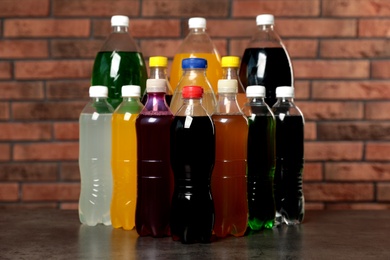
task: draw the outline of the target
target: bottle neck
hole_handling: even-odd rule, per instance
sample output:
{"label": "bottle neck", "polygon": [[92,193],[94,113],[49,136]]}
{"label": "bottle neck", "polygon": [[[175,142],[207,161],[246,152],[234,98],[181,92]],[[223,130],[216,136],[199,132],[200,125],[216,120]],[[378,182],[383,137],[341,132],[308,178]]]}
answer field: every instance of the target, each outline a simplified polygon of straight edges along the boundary
{"label": "bottle neck", "polygon": [[112,33],[128,33],[128,27],[126,26],[112,26]]}
{"label": "bottle neck", "polygon": [[223,79],[234,79],[238,80],[238,72],[237,68],[233,67],[224,67],[222,73],[223,71],[222,78]]}
{"label": "bottle neck", "polygon": [[274,25],[272,24],[267,24],[265,25],[260,25],[256,26],[260,29],[258,30],[265,31],[274,31]]}
{"label": "bottle neck", "polygon": [[190,28],[189,31],[190,34],[199,34],[206,33],[206,29],[204,28]]}
{"label": "bottle neck", "polygon": [[165,93],[161,92],[149,92],[151,93],[147,93],[147,100],[145,105],[145,109],[149,111],[165,111],[169,110],[168,106],[165,100]]}
{"label": "bottle neck", "polygon": [[130,102],[128,103],[133,102],[139,102],[140,100],[140,98],[138,97],[123,97],[123,102]]}
{"label": "bottle neck", "polygon": [[242,113],[241,110],[238,105],[237,100],[237,93],[219,93],[218,96],[218,102],[217,109],[217,113],[222,114],[240,114]]}
{"label": "bottle neck", "polygon": [[183,98],[183,104],[180,108],[176,114],[178,116],[208,116],[207,112],[203,106],[202,103],[202,99],[200,98]]}
{"label": "bottle neck", "polygon": [[166,67],[150,67],[150,73],[149,78],[152,79],[167,79],[167,71]]}
{"label": "bottle neck", "polygon": [[267,104],[265,102],[264,97],[249,97],[248,99],[247,97],[247,102],[250,103],[255,103],[261,105]]}
{"label": "bottle neck", "polygon": [[107,102],[107,97],[90,97],[91,102],[96,103]]}

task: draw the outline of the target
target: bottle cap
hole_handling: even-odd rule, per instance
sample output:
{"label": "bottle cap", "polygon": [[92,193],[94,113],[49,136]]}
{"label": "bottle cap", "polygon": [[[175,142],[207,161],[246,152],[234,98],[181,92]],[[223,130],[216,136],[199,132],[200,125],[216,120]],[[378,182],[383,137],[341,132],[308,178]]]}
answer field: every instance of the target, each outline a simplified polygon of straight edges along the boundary
{"label": "bottle cap", "polygon": [[271,14],[261,14],[256,17],[256,25],[274,25],[274,16]]}
{"label": "bottle cap", "polygon": [[182,60],[182,68],[185,69],[192,68],[196,69],[199,68],[203,69],[207,68],[207,60],[202,58],[187,58]]}
{"label": "bottle cap", "polygon": [[282,87],[277,87],[276,90],[276,96],[277,98],[284,97],[289,97],[293,98],[294,96],[294,88],[289,86],[280,86]]}
{"label": "bottle cap", "polygon": [[265,97],[265,87],[260,85],[251,85],[246,88],[246,96],[249,97]]}
{"label": "bottle cap", "polygon": [[128,28],[129,24],[129,18],[127,16],[119,15],[115,15],[111,17],[111,26],[127,26]]}
{"label": "bottle cap", "polygon": [[224,56],[223,58],[222,56],[221,65],[223,67],[233,67],[237,68],[239,67],[240,59],[238,56]]}
{"label": "bottle cap", "polygon": [[188,20],[188,25],[190,29],[193,28],[201,28],[205,29],[206,27],[206,19],[201,17],[193,17]]}
{"label": "bottle cap", "polygon": [[154,56],[149,58],[149,66],[152,67],[167,67],[168,61],[167,57],[161,56]]}
{"label": "bottle cap", "polygon": [[121,91],[122,97],[140,97],[140,91],[141,93],[140,86],[138,85],[123,85]]}
{"label": "bottle cap", "polygon": [[219,80],[218,81],[218,93],[237,93],[238,91],[238,83],[236,79],[221,79]]}
{"label": "bottle cap", "polygon": [[182,97],[185,98],[202,98],[203,92],[203,88],[200,86],[184,86],[182,92]]}
{"label": "bottle cap", "polygon": [[152,93],[150,92],[157,93],[161,92],[165,93],[166,91],[166,84],[167,84],[165,79],[147,79],[146,84],[146,89],[148,93]]}
{"label": "bottle cap", "polygon": [[107,97],[108,95],[108,88],[105,86],[95,85],[97,86],[90,86],[89,91],[89,96],[92,97]]}

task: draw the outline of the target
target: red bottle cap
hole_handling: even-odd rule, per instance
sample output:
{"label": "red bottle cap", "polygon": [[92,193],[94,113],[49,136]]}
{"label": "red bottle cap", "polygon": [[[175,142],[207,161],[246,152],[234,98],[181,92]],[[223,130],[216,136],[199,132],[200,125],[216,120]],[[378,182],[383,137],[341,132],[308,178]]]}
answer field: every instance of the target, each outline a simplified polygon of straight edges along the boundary
{"label": "red bottle cap", "polygon": [[202,98],[203,92],[203,88],[200,86],[184,86],[182,92],[182,97],[185,98]]}

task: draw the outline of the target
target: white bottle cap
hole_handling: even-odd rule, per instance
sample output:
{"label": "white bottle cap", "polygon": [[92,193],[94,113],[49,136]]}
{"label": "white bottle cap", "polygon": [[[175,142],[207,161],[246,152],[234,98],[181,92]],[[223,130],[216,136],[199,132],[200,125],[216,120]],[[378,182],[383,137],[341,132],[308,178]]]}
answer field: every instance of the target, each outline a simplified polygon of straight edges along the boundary
{"label": "white bottle cap", "polygon": [[294,96],[294,88],[289,86],[280,86],[282,87],[277,87],[276,90],[276,96],[277,98],[284,97],[288,97],[293,98]]}
{"label": "white bottle cap", "polygon": [[111,26],[124,26],[128,27],[129,25],[129,18],[127,16],[119,15],[115,15],[111,17]]}
{"label": "white bottle cap", "polygon": [[219,80],[218,81],[218,93],[237,93],[238,91],[238,83],[236,79],[221,79]]}
{"label": "white bottle cap", "polygon": [[193,17],[188,20],[188,25],[190,29],[193,28],[201,28],[205,29],[206,27],[206,19],[201,17]]}
{"label": "white bottle cap", "polygon": [[89,96],[92,97],[107,97],[108,95],[108,88],[105,86],[101,86],[98,85],[94,86],[90,86],[89,91]]}
{"label": "white bottle cap", "polygon": [[121,91],[122,97],[140,97],[140,91],[141,93],[140,86],[138,85],[123,85]]}
{"label": "white bottle cap", "polygon": [[146,85],[146,89],[148,93],[153,92],[161,92],[166,93],[167,83],[165,79],[147,79]]}
{"label": "white bottle cap", "polygon": [[251,85],[246,88],[246,96],[249,97],[265,97],[265,87],[260,85]]}
{"label": "white bottle cap", "polygon": [[271,14],[261,14],[256,17],[256,25],[274,25],[274,16]]}

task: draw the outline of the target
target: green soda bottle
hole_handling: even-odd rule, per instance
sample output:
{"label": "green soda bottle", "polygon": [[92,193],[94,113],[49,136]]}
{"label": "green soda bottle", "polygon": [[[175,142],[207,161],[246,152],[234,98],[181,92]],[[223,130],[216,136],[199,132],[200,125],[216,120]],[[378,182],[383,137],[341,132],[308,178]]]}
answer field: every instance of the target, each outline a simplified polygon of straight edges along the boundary
{"label": "green soda bottle", "polygon": [[103,85],[108,87],[108,102],[115,108],[122,102],[121,91],[122,86],[127,85],[139,85],[141,88],[141,96],[145,94],[146,82],[148,77],[145,62],[142,53],[134,40],[128,31],[129,24],[129,20],[128,16],[116,15],[111,17],[111,23],[112,31],[99,52],[97,54],[93,67],[91,83],[93,85]]}

